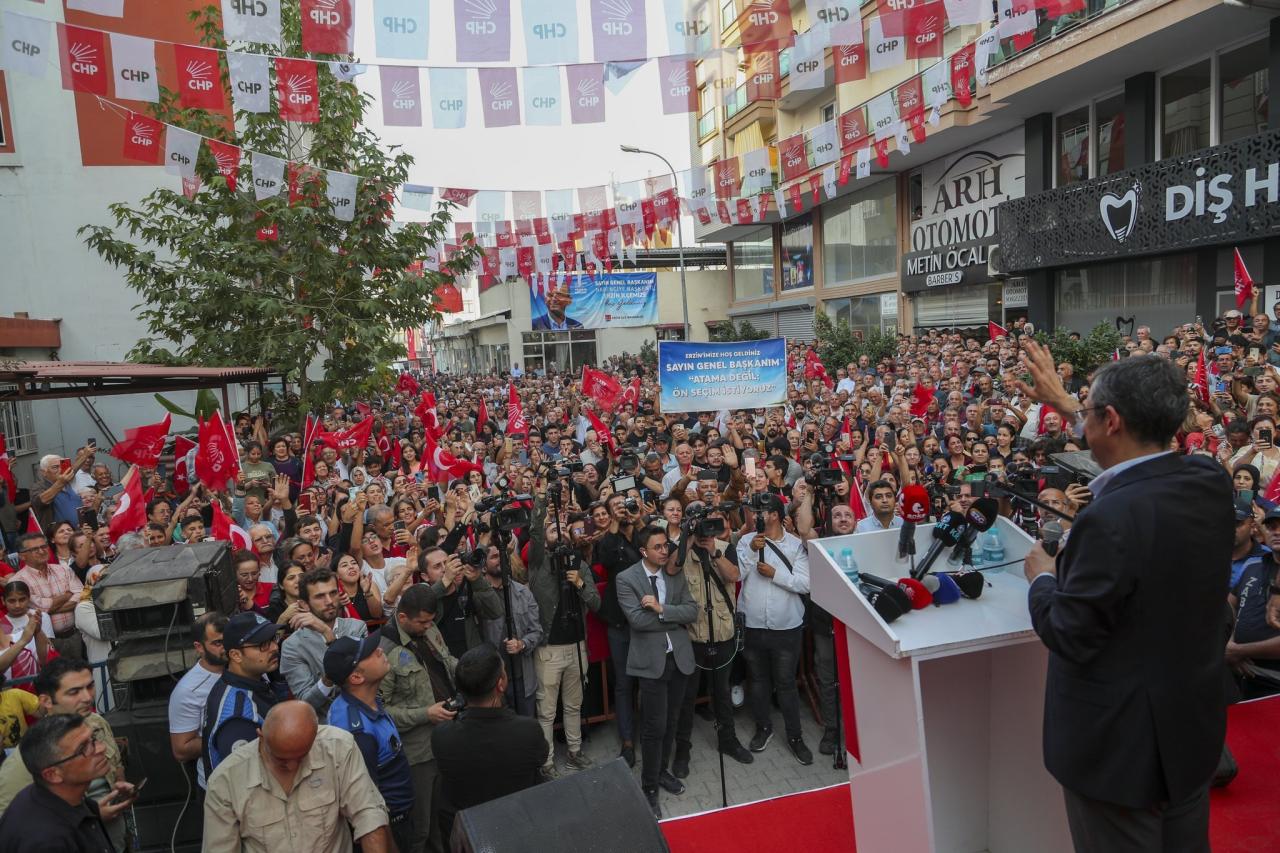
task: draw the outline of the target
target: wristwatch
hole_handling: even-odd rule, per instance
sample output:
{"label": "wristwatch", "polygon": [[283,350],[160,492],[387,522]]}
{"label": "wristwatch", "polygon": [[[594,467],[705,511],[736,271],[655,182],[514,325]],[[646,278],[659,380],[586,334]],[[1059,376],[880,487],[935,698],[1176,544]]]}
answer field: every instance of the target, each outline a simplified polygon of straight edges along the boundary
{"label": "wristwatch", "polygon": [[724,553],[719,550],[715,550],[711,556],[713,560],[718,560],[722,558]]}

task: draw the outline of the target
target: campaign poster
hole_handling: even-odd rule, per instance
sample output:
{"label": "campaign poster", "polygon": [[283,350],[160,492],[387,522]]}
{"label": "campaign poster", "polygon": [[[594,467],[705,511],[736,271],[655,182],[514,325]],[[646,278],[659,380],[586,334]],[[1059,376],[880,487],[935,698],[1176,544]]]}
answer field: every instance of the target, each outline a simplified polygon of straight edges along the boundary
{"label": "campaign poster", "polygon": [[657,272],[632,272],[589,275],[578,273],[567,278],[555,276],[548,285],[530,290],[532,331],[552,331],[652,325],[657,323]]}
{"label": "campaign poster", "polygon": [[691,412],[762,408],[782,404],[787,394],[787,363],[785,337],[761,340],[721,343],[696,343],[673,341],[658,341],[658,361],[661,409],[665,412]]}

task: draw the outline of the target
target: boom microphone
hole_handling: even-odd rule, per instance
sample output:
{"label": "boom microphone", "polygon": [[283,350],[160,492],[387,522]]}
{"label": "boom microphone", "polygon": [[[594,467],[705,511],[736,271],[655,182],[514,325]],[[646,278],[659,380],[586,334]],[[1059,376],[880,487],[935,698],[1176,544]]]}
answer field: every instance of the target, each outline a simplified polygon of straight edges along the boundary
{"label": "boom microphone", "polygon": [[916,567],[911,576],[917,580],[925,576],[945,548],[953,547],[959,541],[964,531],[965,521],[964,516],[957,512],[947,512],[935,525],[932,532],[934,540],[923,561]]}
{"label": "boom microphone", "polygon": [[1060,522],[1056,519],[1051,519],[1042,525],[1040,533],[1042,547],[1050,557],[1056,556],[1064,534],[1064,530]]}

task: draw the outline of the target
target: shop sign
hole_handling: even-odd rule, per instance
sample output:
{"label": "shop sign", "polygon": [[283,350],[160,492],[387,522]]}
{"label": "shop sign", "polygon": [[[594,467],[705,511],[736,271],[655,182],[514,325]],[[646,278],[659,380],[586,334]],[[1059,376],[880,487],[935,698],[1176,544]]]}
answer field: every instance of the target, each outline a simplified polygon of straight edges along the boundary
{"label": "shop sign", "polygon": [[1002,290],[1002,300],[1004,308],[1026,308],[1028,304],[1028,286],[1025,278],[1015,281],[1005,281]]}
{"label": "shop sign", "polygon": [[1170,158],[1101,178],[1007,202],[1000,206],[999,233],[1004,265],[1010,272],[1252,241],[1280,232],[1280,131],[1273,131],[1180,157]]}

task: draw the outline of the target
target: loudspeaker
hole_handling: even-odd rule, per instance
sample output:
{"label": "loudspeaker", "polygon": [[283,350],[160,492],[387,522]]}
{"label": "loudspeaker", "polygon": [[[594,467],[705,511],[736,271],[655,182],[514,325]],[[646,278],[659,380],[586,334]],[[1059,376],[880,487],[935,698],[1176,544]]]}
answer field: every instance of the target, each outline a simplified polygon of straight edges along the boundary
{"label": "loudspeaker", "polygon": [[229,544],[225,542],[203,542],[192,545],[178,545],[127,551],[110,565],[92,591],[102,639],[112,641],[133,638],[180,636],[185,640],[186,630],[200,614],[208,610],[217,610],[227,614],[235,613],[237,596]]}
{"label": "loudspeaker", "polygon": [[669,848],[636,780],[623,760],[619,758],[592,770],[578,772],[459,812],[455,819],[451,842],[452,853],[543,853],[550,850],[567,853],[669,853]]}
{"label": "loudspeaker", "polygon": [[147,780],[134,806],[140,851],[168,851],[177,824],[176,846],[178,850],[199,850],[202,834],[202,807],[193,767],[182,765],[175,760],[170,749],[167,706],[163,702],[128,709],[109,712],[105,715],[124,757],[126,779],[134,784]]}

